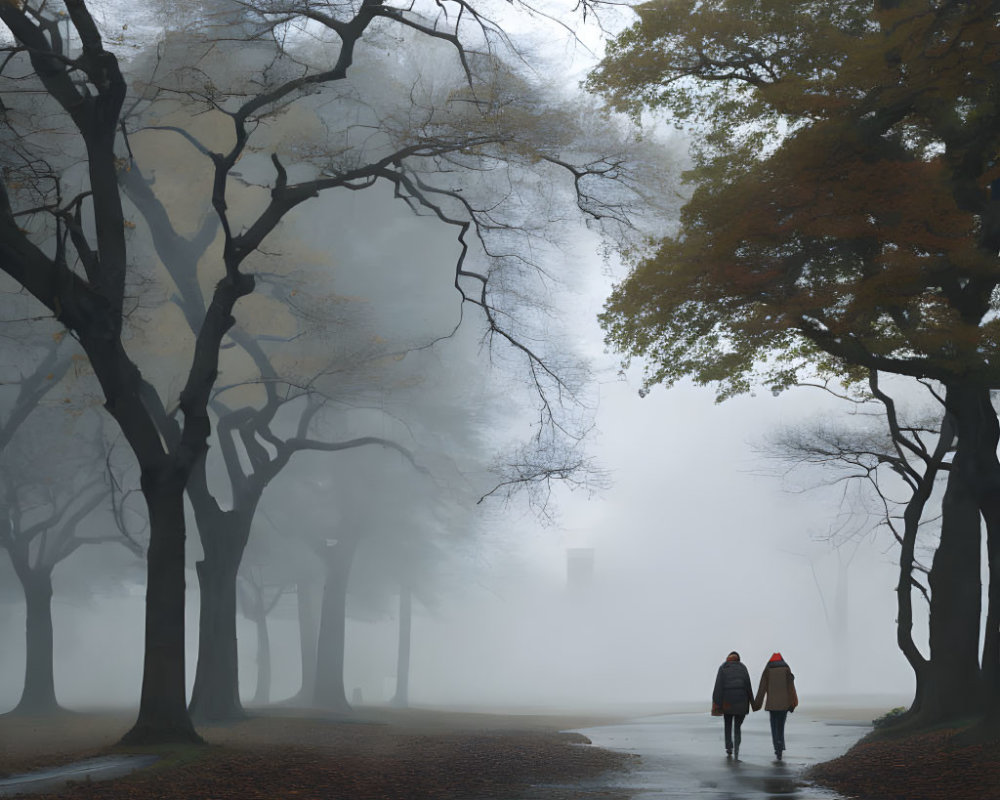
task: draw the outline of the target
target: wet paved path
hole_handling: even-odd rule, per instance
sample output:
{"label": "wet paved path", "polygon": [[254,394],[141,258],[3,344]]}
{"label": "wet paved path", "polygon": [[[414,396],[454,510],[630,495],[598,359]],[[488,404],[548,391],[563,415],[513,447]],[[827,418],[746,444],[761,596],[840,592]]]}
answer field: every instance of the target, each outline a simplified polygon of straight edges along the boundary
{"label": "wet paved path", "polygon": [[95,780],[104,780],[125,775],[139,768],[146,766],[158,760],[159,756],[153,755],[112,755],[92,758],[70,764],[12,776],[0,780],[0,797],[8,797],[20,794],[59,791],[71,781],[75,782]]}
{"label": "wet paved path", "polygon": [[618,790],[618,795],[643,800],[686,798],[734,800],[835,800],[841,796],[825,789],[805,784],[801,774],[808,766],[840,756],[872,728],[869,723],[822,720],[800,710],[789,716],[786,728],[787,749],[782,762],[774,761],[767,713],[759,712],[748,717],[743,726],[740,762],[726,758],[724,750],[722,720],[703,713],[675,714],[642,718],[624,724],[585,729],[581,732],[597,746],[634,753],[642,758],[634,772],[614,777],[612,782],[586,786],[577,793],[580,798],[607,796],[611,790]]}

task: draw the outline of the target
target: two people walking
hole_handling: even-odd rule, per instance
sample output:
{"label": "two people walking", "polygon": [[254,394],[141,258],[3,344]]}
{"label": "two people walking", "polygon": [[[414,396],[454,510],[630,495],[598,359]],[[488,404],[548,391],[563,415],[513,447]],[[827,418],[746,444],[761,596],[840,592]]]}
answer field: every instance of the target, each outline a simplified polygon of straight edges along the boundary
{"label": "two people walking", "polygon": [[794,682],[794,676],[779,652],[772,654],[761,676],[756,697],[753,693],[749,673],[736,651],[731,651],[718,671],[712,698],[712,715],[723,716],[726,754],[738,759],[741,740],[741,726],[749,710],[758,711],[762,706],[769,712],[772,741],[776,758],[780,761],[785,748],[784,732],[787,715],[799,704]]}

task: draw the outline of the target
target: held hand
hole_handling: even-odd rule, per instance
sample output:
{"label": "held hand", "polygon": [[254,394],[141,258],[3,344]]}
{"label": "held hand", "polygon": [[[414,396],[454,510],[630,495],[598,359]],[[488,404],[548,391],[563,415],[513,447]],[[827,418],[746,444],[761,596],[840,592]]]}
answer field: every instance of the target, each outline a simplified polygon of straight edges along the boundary
{"label": "held hand", "polygon": [[795,711],[795,707],[794,706],[789,708],[789,713],[793,713]]}

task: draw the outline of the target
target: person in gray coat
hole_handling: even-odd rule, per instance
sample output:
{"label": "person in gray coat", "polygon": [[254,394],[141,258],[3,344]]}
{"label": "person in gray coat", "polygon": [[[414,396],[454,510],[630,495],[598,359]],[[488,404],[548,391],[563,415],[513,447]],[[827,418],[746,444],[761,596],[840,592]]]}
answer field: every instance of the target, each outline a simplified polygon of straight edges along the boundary
{"label": "person in gray coat", "polygon": [[749,712],[754,698],[749,673],[736,651],[731,651],[718,670],[712,697],[712,714],[724,716],[724,725],[725,747],[727,756],[734,756],[738,761],[741,738],[741,727],[745,717]]}

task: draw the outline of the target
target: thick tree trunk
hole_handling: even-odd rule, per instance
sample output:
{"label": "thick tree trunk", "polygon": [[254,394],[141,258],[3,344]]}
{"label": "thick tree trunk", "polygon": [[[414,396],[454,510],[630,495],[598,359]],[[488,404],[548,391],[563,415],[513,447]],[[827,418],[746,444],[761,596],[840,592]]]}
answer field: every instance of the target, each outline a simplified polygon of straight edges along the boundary
{"label": "thick tree trunk", "polygon": [[979,505],[957,473],[950,474],[943,504],[941,537],[929,576],[931,594],[929,624],[930,661],[927,692],[921,715],[929,722],[966,716],[980,706],[979,632],[981,607],[980,557],[981,539],[981,521]]}
{"label": "thick tree trunk", "polygon": [[[983,723],[972,732],[973,737],[995,737],[1000,731],[1000,462],[997,455],[997,448],[1000,441],[1000,425],[988,390],[980,389],[964,400],[968,410],[970,437],[976,446],[972,459],[962,462],[961,470],[967,481],[974,488],[982,516],[986,523],[989,576],[987,607],[982,654],[981,685],[982,699],[977,711],[985,710]],[[980,584],[976,580],[975,587],[980,590]]]}
{"label": "thick tree trunk", "polygon": [[[986,710],[986,722],[989,727],[1000,730],[1000,462],[996,450],[1000,442],[1000,425],[988,389],[978,388],[958,397],[964,407],[969,440],[975,445],[971,458],[958,462],[956,467],[975,493],[982,516],[986,523],[989,576],[988,596],[982,655],[982,702],[979,708]],[[980,583],[976,581],[976,588],[980,590]]]}
{"label": "thick tree trunk", "polygon": [[397,655],[396,692],[390,703],[394,706],[402,708],[408,707],[408,696],[411,644],[412,622],[412,593],[408,584],[404,581],[400,587],[399,610],[398,646]]}
{"label": "thick tree trunk", "polygon": [[246,718],[240,699],[237,632],[237,576],[249,534],[249,521],[246,515],[231,511],[212,515],[210,524],[203,515],[198,515],[204,559],[196,564],[200,588],[199,647],[195,678],[190,707],[191,717],[197,721],[231,721]]}
{"label": "thick tree trunk", "polygon": [[942,506],[941,538],[929,576],[931,594],[929,627],[930,661],[927,673],[928,686],[921,710],[921,720],[928,723],[967,716],[981,709],[981,675],[979,661],[979,639],[981,615],[981,548],[982,530],[980,508],[981,484],[978,472],[980,457],[979,448],[984,429],[982,397],[984,391],[962,386],[948,386],[947,406],[959,438]]}
{"label": "thick tree trunk", "polygon": [[319,626],[317,618],[315,588],[310,581],[300,581],[297,585],[297,603],[300,640],[301,674],[301,686],[298,694],[289,702],[301,704],[311,705],[315,695],[317,661],[318,633]]}
{"label": "thick tree trunk", "polygon": [[52,588],[50,571],[36,568],[23,575],[18,571],[24,591],[26,603],[26,652],[24,685],[20,700],[14,711],[20,714],[40,714],[51,713],[60,709],[55,695],[53,668],[53,631],[51,610]]}
{"label": "thick tree trunk", "polygon": [[196,564],[200,590],[199,647],[195,678],[189,711],[194,720],[216,722],[245,718],[239,695],[237,638],[236,633],[236,578],[240,560],[222,555],[209,556],[206,552],[206,558]]}
{"label": "thick tree trunk", "polygon": [[150,516],[150,537],[147,560],[144,668],[139,713],[135,725],[122,739],[127,744],[163,743],[173,741],[200,742],[189,715],[186,700],[185,663],[185,526],[183,502],[184,481],[180,475],[165,476],[161,481],[144,470],[142,485]]}
{"label": "thick tree trunk", "polygon": [[262,602],[255,609],[254,621],[256,625],[257,641],[257,671],[256,688],[253,702],[258,705],[266,705],[270,702],[271,674],[271,656],[267,617]]}
{"label": "thick tree trunk", "polygon": [[[195,464],[186,488],[194,513],[204,558],[196,564],[200,593],[199,622],[199,647],[190,706],[191,717],[197,722],[237,721],[246,717],[240,698],[237,629],[237,577],[249,535],[256,503],[248,503],[249,511],[235,509],[223,511],[209,489],[205,461],[203,456]],[[238,505],[241,498],[235,496],[234,504]]]}
{"label": "thick tree trunk", "polygon": [[347,585],[357,541],[341,540],[327,549],[326,558],[327,575],[323,595],[317,656],[316,682],[313,703],[316,707],[337,711],[349,711],[351,707],[347,700],[344,685],[344,671]]}

